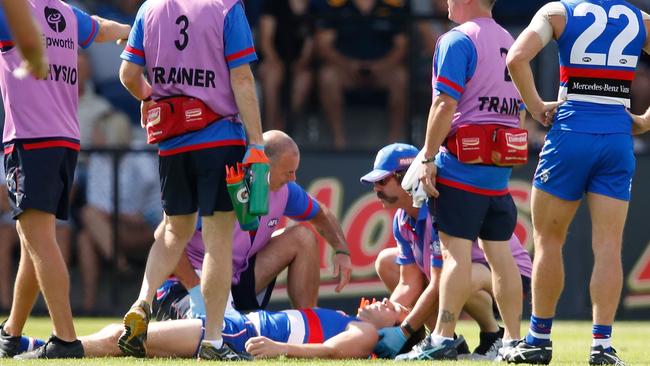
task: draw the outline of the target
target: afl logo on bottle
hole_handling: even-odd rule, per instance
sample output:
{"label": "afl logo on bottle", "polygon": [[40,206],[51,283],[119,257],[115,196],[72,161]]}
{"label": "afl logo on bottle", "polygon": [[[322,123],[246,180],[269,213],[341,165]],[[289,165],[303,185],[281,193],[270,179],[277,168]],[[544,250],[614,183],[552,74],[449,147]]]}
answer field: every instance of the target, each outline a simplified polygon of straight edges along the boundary
{"label": "afl logo on bottle", "polygon": [[65,19],[61,13],[61,12],[53,8],[45,7],[44,12],[46,20],[50,28],[55,32],[60,33],[64,31],[66,27],[66,23]]}

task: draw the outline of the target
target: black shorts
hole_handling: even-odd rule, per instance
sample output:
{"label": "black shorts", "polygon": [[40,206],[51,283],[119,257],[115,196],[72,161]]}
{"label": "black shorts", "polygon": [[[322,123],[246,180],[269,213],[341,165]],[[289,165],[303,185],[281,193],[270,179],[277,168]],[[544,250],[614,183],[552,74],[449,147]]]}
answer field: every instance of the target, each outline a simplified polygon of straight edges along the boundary
{"label": "black shorts", "polygon": [[254,271],[256,259],[255,255],[248,260],[248,267],[240,276],[240,280],[238,284],[231,287],[234,303],[234,307],[239,311],[251,311],[265,309],[269,302],[276,281],[275,277],[264,290],[259,294],[256,293],[255,288],[256,288]]}
{"label": "black shorts", "polygon": [[[60,220],[67,220],[69,215],[70,194],[73,184],[78,155],[78,151],[74,149],[55,145],[58,142],[68,143],[67,140],[16,140],[5,145],[4,163],[9,200],[12,210],[13,219],[17,219],[20,214],[28,209],[34,209],[53,214]],[[33,146],[51,143],[55,146],[34,148]],[[71,146],[78,145],[78,142],[69,142]]]}
{"label": "black shorts", "polygon": [[521,275],[522,285],[522,295],[524,299],[528,298],[531,292],[531,278],[523,275]]}
{"label": "black shorts", "polygon": [[192,151],[166,156],[159,156],[159,167],[162,195],[162,205],[167,215],[184,215],[194,213],[198,208],[200,216],[211,216],[215,211],[226,212],[234,210],[227,191],[225,177],[225,165],[233,166],[242,161],[246,148],[242,146],[225,146]]}
{"label": "black shorts", "polygon": [[517,218],[517,210],[510,194],[499,196],[488,196],[476,194],[438,183],[437,188],[440,194],[438,198],[429,201],[429,209],[436,219],[438,230],[448,235],[473,241],[479,238],[492,241],[509,241],[515,229]]}

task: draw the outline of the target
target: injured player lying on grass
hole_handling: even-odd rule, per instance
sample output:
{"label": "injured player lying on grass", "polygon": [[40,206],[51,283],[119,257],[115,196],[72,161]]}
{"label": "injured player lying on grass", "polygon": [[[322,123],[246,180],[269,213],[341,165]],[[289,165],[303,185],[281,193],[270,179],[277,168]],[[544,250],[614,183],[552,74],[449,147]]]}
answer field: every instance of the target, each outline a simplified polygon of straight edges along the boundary
{"label": "injured player lying on grass", "polygon": [[[359,310],[358,316],[350,316],[340,311],[318,308],[298,310],[287,310],[278,312],[260,311],[244,314],[230,308],[226,311],[223,332],[224,341],[230,344],[236,352],[246,351],[256,358],[284,356],[300,358],[364,358],[370,356],[378,340],[378,329],[398,325],[408,313],[407,309],[398,304],[386,301],[371,304]],[[148,357],[195,357],[203,334],[203,321],[199,319],[185,319],[150,323],[148,337],[143,350],[137,350],[134,354],[144,354]],[[80,338],[84,348],[86,357],[114,357],[124,355],[117,346],[117,340],[123,329],[123,324],[111,324],[94,334]]]}

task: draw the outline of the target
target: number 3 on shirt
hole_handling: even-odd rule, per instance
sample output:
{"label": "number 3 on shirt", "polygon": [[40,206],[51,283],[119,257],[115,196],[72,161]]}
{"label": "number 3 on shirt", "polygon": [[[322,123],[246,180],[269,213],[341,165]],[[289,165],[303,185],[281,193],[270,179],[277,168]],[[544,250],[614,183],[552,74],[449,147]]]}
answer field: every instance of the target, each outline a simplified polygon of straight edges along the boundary
{"label": "number 3 on shirt", "polygon": [[181,51],[185,49],[188,43],[189,39],[187,32],[186,32],[189,26],[189,21],[186,15],[182,15],[177,18],[175,23],[182,26],[179,31],[181,38],[180,40],[175,40],[174,43],[177,49]]}
{"label": "number 3 on shirt", "polygon": [[610,8],[609,14],[609,18],[618,19],[622,15],[628,19],[628,24],[616,37],[611,44],[608,54],[586,52],[586,49],[604,32],[608,22],[608,15],[602,7],[589,3],[581,3],[574,10],[574,16],[587,16],[588,13],[593,15],[595,19],[593,23],[577,38],[571,50],[570,61],[573,64],[608,66],[616,66],[635,67],[638,61],[638,56],[623,55],[623,51],[627,45],[631,43],[638,35],[640,27],[636,14],[628,7],[621,5],[615,5]]}

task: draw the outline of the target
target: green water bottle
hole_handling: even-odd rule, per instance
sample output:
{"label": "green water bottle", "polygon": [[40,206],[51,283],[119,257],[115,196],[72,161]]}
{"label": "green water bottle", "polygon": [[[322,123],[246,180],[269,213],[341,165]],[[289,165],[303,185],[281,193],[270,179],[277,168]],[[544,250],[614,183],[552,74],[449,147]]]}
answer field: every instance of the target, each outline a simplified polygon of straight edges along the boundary
{"label": "green water bottle", "polygon": [[249,214],[257,216],[262,216],[268,213],[269,182],[269,163],[252,163],[249,169],[250,181],[249,188],[250,186],[250,193]]}
{"label": "green water bottle", "polygon": [[245,231],[252,231],[257,230],[259,223],[258,217],[250,214],[249,209],[250,196],[248,188],[245,181],[245,174],[241,165],[238,162],[236,168],[226,166],[226,175],[227,189],[238,221],[241,229]]}

